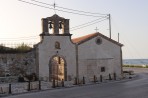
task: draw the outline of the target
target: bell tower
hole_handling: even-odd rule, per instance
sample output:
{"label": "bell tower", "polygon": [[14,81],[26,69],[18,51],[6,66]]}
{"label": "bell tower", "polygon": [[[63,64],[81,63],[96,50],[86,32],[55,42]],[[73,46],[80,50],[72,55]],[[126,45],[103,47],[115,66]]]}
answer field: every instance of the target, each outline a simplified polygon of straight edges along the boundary
{"label": "bell tower", "polygon": [[[69,36],[67,35],[71,35],[69,32],[69,19],[66,19],[62,17],[60,17],[56,14],[54,14],[54,15],[50,17],[44,18],[41,19],[42,25],[42,33],[40,34],[41,38],[41,40],[45,37],[43,36],[57,35],[63,35],[64,36],[65,35]],[[59,31],[60,30],[62,30],[62,33],[60,34]],[[50,29],[52,32],[49,32]]]}

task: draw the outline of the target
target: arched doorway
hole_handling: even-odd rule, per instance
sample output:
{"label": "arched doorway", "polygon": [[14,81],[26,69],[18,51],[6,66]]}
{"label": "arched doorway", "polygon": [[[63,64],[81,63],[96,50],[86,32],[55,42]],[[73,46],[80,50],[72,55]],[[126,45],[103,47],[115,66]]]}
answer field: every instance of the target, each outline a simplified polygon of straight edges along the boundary
{"label": "arched doorway", "polygon": [[63,57],[59,56],[55,55],[57,56],[53,56],[50,60],[49,67],[49,78],[51,82],[53,79],[57,81],[62,81],[62,78],[65,82],[67,79],[67,68],[65,59]]}

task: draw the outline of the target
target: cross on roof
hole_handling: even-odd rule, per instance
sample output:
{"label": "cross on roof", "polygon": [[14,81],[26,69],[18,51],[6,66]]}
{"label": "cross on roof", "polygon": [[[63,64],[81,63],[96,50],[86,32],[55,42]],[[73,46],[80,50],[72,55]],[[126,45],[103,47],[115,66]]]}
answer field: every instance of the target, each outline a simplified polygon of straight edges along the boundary
{"label": "cross on roof", "polygon": [[54,1],[54,5],[53,3],[54,9],[55,15],[56,13],[56,8],[55,10],[56,5],[55,0]]}
{"label": "cross on roof", "polygon": [[54,6],[54,10],[56,5],[55,2],[55,0],[53,6]]}
{"label": "cross on roof", "polygon": [[96,29],[96,33],[99,29],[96,27],[95,31]]}

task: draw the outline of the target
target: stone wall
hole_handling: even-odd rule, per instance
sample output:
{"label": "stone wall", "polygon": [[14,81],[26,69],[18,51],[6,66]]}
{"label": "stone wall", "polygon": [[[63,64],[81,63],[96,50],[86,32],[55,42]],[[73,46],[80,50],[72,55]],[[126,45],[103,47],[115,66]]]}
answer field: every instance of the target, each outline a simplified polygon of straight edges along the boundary
{"label": "stone wall", "polygon": [[27,75],[34,73],[36,73],[35,58],[35,51],[30,51],[32,52],[22,53],[16,53],[10,54],[6,53],[4,54],[0,54],[0,77],[12,76]]}

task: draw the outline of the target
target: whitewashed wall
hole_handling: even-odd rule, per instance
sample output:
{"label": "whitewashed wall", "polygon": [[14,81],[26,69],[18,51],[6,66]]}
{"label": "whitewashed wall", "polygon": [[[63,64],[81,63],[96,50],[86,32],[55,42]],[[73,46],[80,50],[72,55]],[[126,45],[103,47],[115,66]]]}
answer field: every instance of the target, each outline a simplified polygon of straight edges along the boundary
{"label": "whitewashed wall", "polygon": [[[78,46],[78,50],[79,68],[79,76],[81,79],[84,75],[84,77],[92,78],[95,74],[98,78],[100,75],[107,76],[108,76],[110,72],[110,74],[116,73],[119,78],[121,75],[121,57],[120,46],[117,45],[101,37],[98,36],[94,38],[83,43]],[[98,37],[102,39],[102,44],[98,45],[97,43],[96,45],[96,38],[98,38]],[[101,72],[101,67],[105,67],[105,72]]]}
{"label": "whitewashed wall", "polygon": [[[70,36],[45,36],[43,40],[38,46],[38,55],[39,59],[38,57],[39,63],[38,61],[39,67],[39,77],[44,79],[48,81],[49,79],[49,62],[52,57],[56,55],[62,56],[66,60],[67,68],[67,76],[73,78],[76,76],[76,59],[75,44],[72,43],[71,40]],[[56,41],[60,42],[60,45],[61,49],[55,49],[55,43]],[[57,52],[58,50],[58,54]]]}

